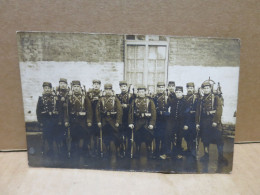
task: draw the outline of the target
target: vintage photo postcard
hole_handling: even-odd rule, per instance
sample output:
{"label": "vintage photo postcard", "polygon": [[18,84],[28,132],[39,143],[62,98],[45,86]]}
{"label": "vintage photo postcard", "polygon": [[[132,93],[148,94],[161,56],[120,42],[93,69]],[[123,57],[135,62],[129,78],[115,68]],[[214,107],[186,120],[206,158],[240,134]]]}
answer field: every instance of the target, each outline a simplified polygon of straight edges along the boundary
{"label": "vintage photo postcard", "polygon": [[142,171],[168,173],[230,173],[232,169],[238,89],[240,54],[240,43],[239,39],[142,35],[131,35],[72,33],[29,32],[18,32],[17,37],[22,90],[23,94],[24,112],[27,140],[29,165],[35,167],[50,167],[94,169],[128,171]]}

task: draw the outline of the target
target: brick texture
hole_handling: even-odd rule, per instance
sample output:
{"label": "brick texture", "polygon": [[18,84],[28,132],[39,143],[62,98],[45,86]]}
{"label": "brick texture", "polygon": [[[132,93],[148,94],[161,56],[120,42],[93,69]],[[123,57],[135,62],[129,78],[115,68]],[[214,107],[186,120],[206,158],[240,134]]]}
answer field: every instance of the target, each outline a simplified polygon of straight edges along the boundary
{"label": "brick texture", "polygon": [[62,33],[30,32],[32,33],[24,32],[18,32],[18,45],[19,55],[20,61],[75,61],[98,62],[123,62],[123,35],[101,34],[70,33]]}

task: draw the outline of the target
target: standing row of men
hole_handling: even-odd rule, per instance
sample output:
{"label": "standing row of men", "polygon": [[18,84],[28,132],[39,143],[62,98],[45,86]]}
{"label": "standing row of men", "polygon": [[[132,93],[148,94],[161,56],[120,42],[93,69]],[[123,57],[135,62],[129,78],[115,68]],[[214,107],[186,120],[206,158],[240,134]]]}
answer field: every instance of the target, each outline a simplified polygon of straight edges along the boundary
{"label": "standing row of men", "polygon": [[[53,142],[57,142],[57,147],[59,151],[66,150],[70,156],[70,152],[75,153],[81,149],[87,153],[94,156],[101,152],[103,155],[103,142],[109,152],[110,150],[110,141],[114,141],[117,154],[122,157],[126,155],[133,154],[133,142],[135,142],[136,148],[135,156],[140,156],[141,143],[145,142],[149,157],[165,159],[173,156],[181,160],[183,154],[182,145],[182,139],[185,139],[187,146],[187,151],[197,158],[198,134],[199,130],[204,146],[204,155],[202,159],[207,160],[209,157],[209,145],[212,143],[218,145],[219,160],[223,160],[223,144],[221,128],[222,103],[218,94],[212,93],[212,83],[207,81],[203,83],[201,87],[205,95],[195,94],[195,88],[194,83],[187,83],[187,95],[183,95],[183,87],[179,86],[175,86],[175,82],[170,81],[166,89],[165,84],[161,82],[157,83],[157,93],[149,97],[146,92],[146,87],[142,85],[137,87],[137,94],[131,93],[127,81],[119,81],[121,92],[122,93],[115,95],[111,84],[105,84],[103,93],[100,89],[101,80],[93,80],[93,88],[87,92],[81,85],[80,81],[72,81],[70,90],[66,79],[60,79],[59,86],[53,91],[51,83],[43,82],[43,94],[39,98],[37,106],[37,117],[43,131],[43,153],[46,140],[51,153],[53,149]],[[84,143],[80,145],[80,140]]]}

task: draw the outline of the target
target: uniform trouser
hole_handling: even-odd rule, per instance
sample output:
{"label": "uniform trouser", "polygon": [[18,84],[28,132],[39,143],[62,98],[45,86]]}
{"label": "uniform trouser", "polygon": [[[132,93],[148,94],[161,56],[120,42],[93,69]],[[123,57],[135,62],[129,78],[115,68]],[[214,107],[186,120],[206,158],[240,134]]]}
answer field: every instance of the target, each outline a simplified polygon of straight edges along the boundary
{"label": "uniform trouser", "polygon": [[160,142],[161,144],[161,151],[164,147],[165,138],[166,126],[167,120],[166,116],[157,115],[157,118],[155,132],[154,132],[156,147],[156,151],[158,155],[160,152]]}
{"label": "uniform trouser", "polygon": [[145,145],[151,146],[152,142],[154,138],[154,131],[149,129],[148,128],[149,123],[148,119],[142,118],[138,119],[136,119],[135,124],[135,126],[134,139],[137,146],[141,146],[141,143],[144,142],[147,144]]}
{"label": "uniform trouser", "polygon": [[202,114],[201,119],[200,125],[201,131],[201,137],[204,147],[209,147],[210,144],[216,144],[220,155],[223,155],[223,149],[224,141],[223,143],[222,133],[221,124],[217,124],[217,127],[212,127],[213,120],[213,116],[203,116]]}
{"label": "uniform trouser", "polygon": [[61,125],[57,125],[57,128],[55,130],[55,138],[54,138],[56,143],[59,150],[62,148],[60,147],[66,147],[66,141],[67,129],[64,124],[64,123]]}
{"label": "uniform trouser", "polygon": [[91,138],[93,142],[93,146],[92,151],[93,153],[97,153],[99,145],[98,140],[100,136],[99,127],[98,127],[96,122],[95,121],[92,125],[92,127],[90,127],[90,140]]}
{"label": "uniform trouser", "polygon": [[103,127],[102,128],[102,138],[106,146],[109,146],[110,141],[114,141],[115,146],[118,148],[122,142],[119,131],[119,128],[115,126],[116,121],[115,118],[111,117],[104,117],[102,120]]}
{"label": "uniform trouser", "polygon": [[168,120],[166,130],[165,136],[164,153],[167,154],[171,154],[171,145],[174,141],[176,144],[176,145],[174,153],[179,154],[181,154],[182,150],[182,145],[183,129],[183,125],[181,121],[179,120]]}
{"label": "uniform trouser", "polygon": [[[86,119],[82,118],[84,119],[77,119],[71,122],[71,129],[70,127],[71,132],[72,144],[72,151],[75,150],[79,150],[79,148],[80,140],[83,139],[85,143],[82,145],[88,145],[90,142],[90,136],[89,129],[87,127],[86,123]],[[86,149],[85,147],[84,149]]]}
{"label": "uniform trouser", "polygon": [[47,140],[49,150],[53,151],[53,143],[55,135],[54,133],[56,128],[57,128],[57,124],[55,120],[54,119],[50,119],[45,121],[44,120],[42,130],[43,132],[42,137],[43,141],[42,150],[45,150],[45,143]]}
{"label": "uniform trouser", "polygon": [[[130,146],[129,143],[130,145],[131,139],[131,130],[128,126],[128,125],[127,121],[123,121],[123,124],[121,126],[119,130],[120,136],[123,142],[122,145],[123,143],[123,147],[126,151],[127,149],[129,153],[131,148]],[[127,145],[127,141],[128,143],[128,148]]]}
{"label": "uniform trouser", "polygon": [[122,137],[123,136],[127,138],[127,139],[131,139],[131,130],[128,125],[128,110],[123,110],[122,124],[119,130],[119,131]]}
{"label": "uniform trouser", "polygon": [[183,130],[183,136],[187,144],[187,149],[188,151],[192,151],[196,150],[196,138],[197,134],[195,121],[191,121],[193,122],[188,122],[187,127],[188,125],[188,130]]}

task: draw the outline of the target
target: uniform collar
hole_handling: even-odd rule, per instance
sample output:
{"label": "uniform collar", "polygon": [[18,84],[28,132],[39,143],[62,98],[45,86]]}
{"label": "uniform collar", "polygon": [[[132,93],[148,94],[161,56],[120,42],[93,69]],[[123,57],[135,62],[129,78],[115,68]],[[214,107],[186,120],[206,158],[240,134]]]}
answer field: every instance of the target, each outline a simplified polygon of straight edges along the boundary
{"label": "uniform collar", "polygon": [[181,100],[179,101],[183,100],[183,95],[180,99],[176,97],[176,100]]}
{"label": "uniform collar", "polygon": [[43,96],[50,97],[52,94],[53,93],[43,93]]}
{"label": "uniform collar", "polygon": [[76,96],[80,96],[82,94],[80,93],[76,93],[74,92],[75,97]]}

